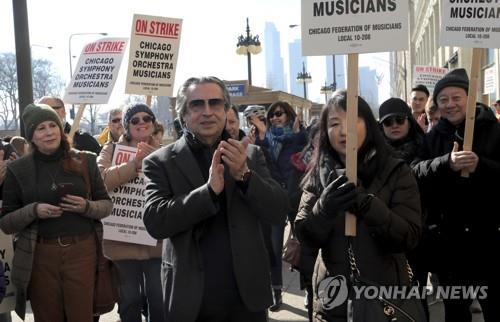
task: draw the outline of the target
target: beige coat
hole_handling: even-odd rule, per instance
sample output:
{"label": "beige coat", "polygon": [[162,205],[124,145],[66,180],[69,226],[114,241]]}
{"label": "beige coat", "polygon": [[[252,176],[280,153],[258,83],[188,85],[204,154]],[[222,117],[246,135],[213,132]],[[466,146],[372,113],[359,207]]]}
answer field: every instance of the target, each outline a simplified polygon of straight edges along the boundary
{"label": "beige coat", "polygon": [[[111,166],[115,143],[106,143],[103,147],[97,161],[98,167],[108,191],[111,192],[117,187],[129,181],[137,176],[138,172],[133,161],[115,166]],[[149,246],[103,239],[103,246],[104,254],[109,258],[113,260],[119,260],[132,259],[143,260],[153,258],[160,258],[162,245],[160,240],[156,246]],[[124,140],[123,135],[116,144],[132,146],[130,143]]]}

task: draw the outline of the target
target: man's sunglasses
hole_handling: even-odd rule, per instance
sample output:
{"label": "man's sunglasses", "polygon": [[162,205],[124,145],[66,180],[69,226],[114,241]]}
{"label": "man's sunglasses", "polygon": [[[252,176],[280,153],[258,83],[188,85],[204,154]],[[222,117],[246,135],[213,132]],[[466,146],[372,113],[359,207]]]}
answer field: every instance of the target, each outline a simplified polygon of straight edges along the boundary
{"label": "man's sunglasses", "polygon": [[281,111],[275,111],[277,112],[269,113],[269,119],[273,118],[274,117],[280,117],[285,113]]}
{"label": "man's sunglasses", "polygon": [[[133,117],[130,121],[130,122],[132,125],[136,125],[140,123],[141,119],[141,117]],[[146,123],[149,123],[153,121],[153,117],[149,116],[150,115],[146,115],[142,117],[142,121]]]}
{"label": "man's sunglasses", "polygon": [[221,98],[212,98],[207,100],[199,99],[191,100],[188,104],[189,107],[193,109],[199,110],[204,108],[207,102],[211,109],[212,108],[217,108],[225,105],[225,100]]}
{"label": "man's sunglasses", "polygon": [[408,118],[405,116],[396,116],[394,117],[390,117],[385,119],[382,123],[383,125],[387,127],[391,127],[395,121],[397,125],[403,125],[405,121]]}
{"label": "man's sunglasses", "polygon": [[117,119],[112,119],[111,122],[115,124],[118,123],[119,123],[123,120],[120,118],[115,118]]}

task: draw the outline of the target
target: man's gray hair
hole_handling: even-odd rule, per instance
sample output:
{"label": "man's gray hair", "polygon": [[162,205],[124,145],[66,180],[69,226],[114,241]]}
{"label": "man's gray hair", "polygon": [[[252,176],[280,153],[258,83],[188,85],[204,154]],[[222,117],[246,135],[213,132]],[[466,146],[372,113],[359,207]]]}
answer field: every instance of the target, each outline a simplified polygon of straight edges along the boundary
{"label": "man's gray hair", "polygon": [[187,111],[187,94],[188,88],[192,85],[196,85],[208,83],[212,83],[218,85],[221,89],[223,94],[223,98],[225,102],[225,110],[227,111],[231,106],[229,93],[223,81],[216,77],[212,76],[205,76],[203,77],[193,77],[186,80],[179,90],[178,92],[176,104],[176,111],[182,122],[184,122],[183,118]]}
{"label": "man's gray hair", "polygon": [[44,102],[49,99],[53,100],[60,106],[64,107],[65,105],[65,104],[61,98],[57,96],[48,95],[40,98],[37,102],[37,103],[41,103],[46,104],[42,102]]}
{"label": "man's gray hair", "polygon": [[111,109],[108,114],[108,122],[112,122],[111,121],[114,115],[116,115],[120,113],[124,113],[123,112],[122,108],[113,108],[115,109]]}

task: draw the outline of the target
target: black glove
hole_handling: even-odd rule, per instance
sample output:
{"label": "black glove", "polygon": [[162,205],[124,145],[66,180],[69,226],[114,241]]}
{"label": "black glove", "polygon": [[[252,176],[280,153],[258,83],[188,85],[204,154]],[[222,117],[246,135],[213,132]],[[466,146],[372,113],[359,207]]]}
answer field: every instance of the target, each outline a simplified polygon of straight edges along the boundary
{"label": "black glove", "polygon": [[328,184],[320,196],[313,209],[314,213],[322,215],[326,217],[334,217],[339,213],[344,212],[354,206],[356,202],[356,194],[355,190],[356,188],[354,184],[349,182],[346,176],[341,175],[332,182]]}
{"label": "black glove", "polygon": [[353,214],[357,217],[359,218],[363,218],[370,206],[370,204],[374,196],[375,195],[367,193],[361,185],[359,185],[355,187],[355,201],[353,205],[348,209],[349,212]]}

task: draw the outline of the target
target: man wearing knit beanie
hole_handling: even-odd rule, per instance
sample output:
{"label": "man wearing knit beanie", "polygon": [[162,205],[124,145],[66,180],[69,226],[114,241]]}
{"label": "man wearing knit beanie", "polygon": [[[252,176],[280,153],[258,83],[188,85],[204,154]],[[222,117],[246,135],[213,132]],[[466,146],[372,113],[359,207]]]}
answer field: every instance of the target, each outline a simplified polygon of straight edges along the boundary
{"label": "man wearing knit beanie", "polygon": [[461,88],[465,90],[466,94],[468,94],[469,83],[469,79],[466,70],[462,68],[458,68],[460,69],[455,69],[449,72],[441,79],[437,82],[434,88],[433,97],[433,101],[437,106],[437,98],[439,94],[444,88],[449,87],[456,87]]}
{"label": "man wearing knit beanie", "polygon": [[[429,245],[422,253],[431,272],[439,272],[439,281],[443,287],[458,285],[470,287],[488,286],[487,298],[479,299],[486,322],[500,320],[500,274],[492,267],[497,267],[490,246],[500,244],[500,218],[496,201],[498,197],[498,189],[488,188],[500,181],[500,125],[491,109],[481,103],[476,103],[473,142],[471,151],[463,151],[463,145],[469,84],[468,76],[464,69],[455,69],[446,74],[435,86],[433,99],[441,114],[441,118],[437,124],[425,137],[419,158],[421,161],[414,165],[413,170],[418,179],[427,217],[426,226],[430,228],[424,235],[422,245]],[[444,299],[446,322],[455,321],[471,321],[470,305],[472,300],[463,295],[458,298]],[[469,178],[460,177],[463,169],[469,173]]]}

